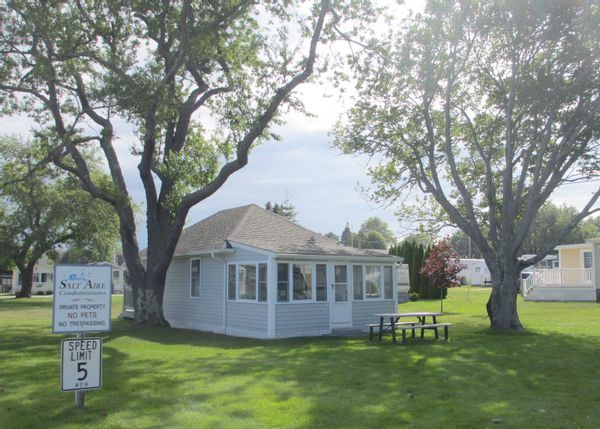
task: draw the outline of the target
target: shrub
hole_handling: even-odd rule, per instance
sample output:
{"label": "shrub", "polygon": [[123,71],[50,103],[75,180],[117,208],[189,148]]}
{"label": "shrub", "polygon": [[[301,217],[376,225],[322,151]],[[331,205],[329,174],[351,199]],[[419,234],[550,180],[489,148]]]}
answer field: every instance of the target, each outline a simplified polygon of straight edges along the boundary
{"label": "shrub", "polygon": [[409,300],[414,302],[415,301],[419,300],[420,296],[419,297],[419,293],[415,292],[410,292],[408,296],[409,296]]}

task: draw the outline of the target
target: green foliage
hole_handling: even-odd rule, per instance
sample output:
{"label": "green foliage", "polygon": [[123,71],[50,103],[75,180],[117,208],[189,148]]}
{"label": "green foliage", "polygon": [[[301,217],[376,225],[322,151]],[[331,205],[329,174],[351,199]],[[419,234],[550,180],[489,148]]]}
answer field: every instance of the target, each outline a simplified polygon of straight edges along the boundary
{"label": "green foliage", "polygon": [[464,258],[470,258],[479,259],[482,257],[481,252],[477,246],[463,231],[457,230],[450,237],[450,242],[452,246],[459,255]]}
{"label": "green foliage", "polygon": [[418,301],[420,297],[418,292],[409,292],[408,297],[409,297],[409,301],[414,302],[414,301]]}
{"label": "green foliage", "polygon": [[[545,245],[559,235],[577,215],[578,210],[571,206],[562,205],[558,206],[550,202],[548,202],[539,210],[535,217],[530,230],[526,238],[523,243],[521,253],[524,254],[536,254],[544,249]],[[579,222],[558,244],[568,244],[581,243],[588,239],[600,237],[600,217],[590,217]],[[450,241],[455,250],[464,258],[482,258],[481,252],[475,242],[469,240],[469,237],[463,232],[458,230],[450,236]]]}
{"label": "green foliage", "polygon": [[[536,254],[542,250],[546,244],[559,234],[578,214],[578,210],[573,207],[564,205],[560,206],[550,203],[546,203],[538,212],[532,224],[531,229],[523,244],[523,254]],[[600,229],[598,223],[598,218],[589,218],[578,223],[576,227],[572,229],[568,235],[561,240],[559,244],[567,244],[582,243],[587,239],[600,237]]]}
{"label": "green foliage", "polygon": [[[598,22],[600,11],[597,4],[561,3],[540,0],[527,2],[524,7],[517,2],[482,2],[430,1],[424,14],[407,18],[398,32],[377,39],[375,53],[352,57],[359,93],[354,106],[336,128],[336,145],[346,153],[380,154],[382,162],[370,170],[374,185],[373,199],[395,202],[417,186],[428,195],[414,210],[429,221],[453,224],[468,232],[482,249],[489,253],[504,241],[499,239],[504,217],[510,218],[519,242],[524,239],[532,218],[558,185],[567,181],[583,182],[598,177],[600,157],[597,144],[600,133],[599,85]],[[514,131],[510,145],[506,144],[507,125]],[[546,130],[545,139],[537,138]],[[571,135],[568,129],[578,130]]]}
{"label": "green foliage", "polygon": [[[111,204],[119,216],[124,252],[137,299],[136,317],[150,323],[167,324],[162,314],[163,279],[190,209],[216,192],[236,172],[248,164],[252,149],[266,140],[277,139],[272,128],[282,124],[283,115],[290,110],[304,112],[304,105],[293,95],[297,87],[325,69],[328,61],[318,58],[323,44],[353,36],[364,23],[376,20],[379,12],[369,1],[268,1],[95,1],[0,1],[0,109],[3,114],[29,114],[36,122],[36,136],[45,142],[48,158],[79,178],[85,191]],[[146,270],[140,259],[136,235],[137,221],[125,174],[128,166],[119,157],[118,142],[124,129],[118,121],[125,121],[135,132],[137,139],[131,146],[132,154],[138,158],[137,168],[144,190],[145,222],[148,240],[146,256],[153,269]],[[99,178],[91,177],[91,164],[85,160],[85,147],[100,148],[113,186],[108,191]]]}
{"label": "green foliage", "polygon": [[204,188],[214,180],[218,172],[223,157],[227,155],[228,149],[221,146],[215,141],[210,142],[205,140],[199,125],[190,127],[185,144],[180,151],[170,151],[162,164],[157,165],[157,171],[163,179],[173,183],[173,187],[166,200],[166,205],[172,213],[176,213],[184,197],[195,190]]}
{"label": "green foliage", "polygon": [[323,235],[328,238],[337,242],[340,242],[340,237],[336,234],[332,232],[329,232]]}
{"label": "green foliage", "polygon": [[377,217],[370,217],[362,223],[357,235],[357,238],[360,248],[379,249],[385,249],[396,242],[396,237],[389,227],[388,223]]}
{"label": "green foliage", "polygon": [[441,294],[445,297],[447,292],[444,291],[440,292],[437,288],[433,287],[429,279],[421,272],[423,265],[429,254],[431,248],[415,241],[404,240],[396,246],[390,247],[389,252],[390,254],[404,257],[404,263],[409,264],[409,293],[416,293],[422,299],[439,299]]}
{"label": "green foliage", "polygon": [[356,236],[356,234],[351,231],[349,223],[347,223],[345,227],[340,236],[340,241],[343,245],[351,247],[356,247],[358,246],[354,244],[357,243]]}
{"label": "green foliage", "polygon": [[297,223],[297,212],[294,206],[287,199],[280,203],[275,202],[273,205],[269,200],[265,205],[265,209],[281,216],[292,222]]}
{"label": "green foliage", "polygon": [[44,150],[39,143],[27,143],[14,138],[0,138],[0,199],[3,209],[0,218],[0,255],[22,269],[34,263],[45,253],[64,245],[72,245],[86,247],[105,252],[114,247],[118,237],[118,220],[112,208],[105,203],[93,198],[86,192],[82,190],[78,182],[59,169],[42,163]]}
{"label": "green foliage", "polygon": [[[482,252],[494,281],[489,313],[493,326],[522,329],[514,302],[518,287],[518,274],[525,264],[517,260],[536,214],[560,185],[586,183],[600,179],[600,44],[600,8],[597,2],[558,2],[550,0],[490,1],[430,0],[424,13],[406,17],[399,25],[372,41],[373,50],[367,54],[349,56],[358,92],[353,106],[335,128],[335,144],[346,154],[364,154],[381,161],[369,170],[374,187],[371,197],[376,201],[390,203],[401,201],[415,189],[427,195],[414,211],[436,226],[453,225],[465,232]],[[578,221],[595,212],[600,198],[600,188],[596,187],[579,213],[558,233],[545,243],[537,258],[547,254],[565,237]]]}
{"label": "green foliage", "polygon": [[363,222],[357,234],[351,231],[349,223],[347,223],[340,236],[340,242],[344,245],[357,248],[385,250],[396,242],[396,237],[389,227],[388,223],[377,217],[370,217]]}

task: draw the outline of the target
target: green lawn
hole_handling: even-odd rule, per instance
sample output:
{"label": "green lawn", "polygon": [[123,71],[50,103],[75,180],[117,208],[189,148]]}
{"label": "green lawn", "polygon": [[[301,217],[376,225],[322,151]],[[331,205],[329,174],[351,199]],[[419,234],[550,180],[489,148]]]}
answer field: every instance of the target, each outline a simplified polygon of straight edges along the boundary
{"label": "green lawn", "polygon": [[[484,305],[490,290],[464,287],[451,292],[444,306],[448,313],[440,320],[453,322],[449,342],[431,340],[410,340],[406,346],[392,344],[389,338],[383,343],[369,342],[367,338],[318,338],[272,341],[241,339],[182,330],[142,328],[126,321],[113,320],[112,331],[104,336],[103,389],[87,393],[85,410],[74,409],[73,393],[60,392],[60,335],[51,335],[51,298],[16,300],[0,295],[0,428],[38,427],[43,428],[256,428],[275,427],[298,428],[388,428],[399,427],[422,428],[600,428],[600,305],[593,303],[519,303],[520,316],[527,329],[527,334],[489,334]],[[440,307],[438,301],[401,304],[401,310],[434,310]],[[113,315],[117,316],[122,299],[114,298]]]}

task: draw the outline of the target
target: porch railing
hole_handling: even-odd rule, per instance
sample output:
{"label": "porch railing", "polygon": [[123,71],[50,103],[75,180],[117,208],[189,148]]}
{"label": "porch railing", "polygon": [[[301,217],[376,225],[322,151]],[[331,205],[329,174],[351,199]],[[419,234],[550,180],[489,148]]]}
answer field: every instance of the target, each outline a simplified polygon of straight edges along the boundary
{"label": "porch railing", "polygon": [[528,286],[533,287],[592,287],[592,268],[574,268],[572,269],[544,269],[534,271],[530,277],[531,282],[528,282]]}

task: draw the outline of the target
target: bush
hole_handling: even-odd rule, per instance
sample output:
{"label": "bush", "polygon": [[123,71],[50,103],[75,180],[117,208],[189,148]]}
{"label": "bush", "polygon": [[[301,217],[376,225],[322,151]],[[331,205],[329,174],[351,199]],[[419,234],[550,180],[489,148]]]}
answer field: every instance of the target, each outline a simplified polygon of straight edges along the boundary
{"label": "bush", "polygon": [[415,292],[410,292],[408,296],[409,296],[409,301],[414,301],[412,302],[419,300],[420,296],[419,293]]}

